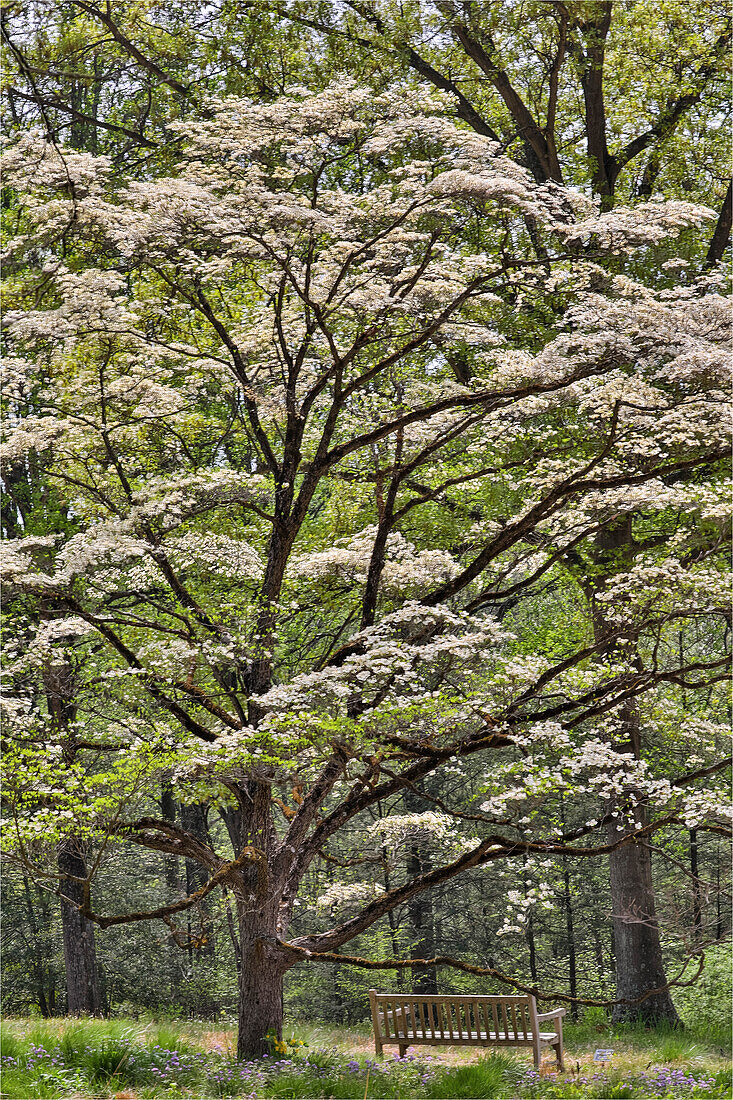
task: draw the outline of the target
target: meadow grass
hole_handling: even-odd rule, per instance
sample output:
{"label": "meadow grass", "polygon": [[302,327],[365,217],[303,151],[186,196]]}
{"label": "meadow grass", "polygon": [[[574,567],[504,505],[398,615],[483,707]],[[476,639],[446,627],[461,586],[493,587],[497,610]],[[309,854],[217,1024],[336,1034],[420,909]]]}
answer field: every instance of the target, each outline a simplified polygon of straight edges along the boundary
{"label": "meadow grass", "polygon": [[[244,1063],[236,1062],[234,1027],[202,1021],[110,1020],[6,1020],[1,1044],[3,1070],[0,1094],[5,1100],[87,1100],[117,1097],[140,1100],[165,1097],[204,1100],[225,1097],[355,1100],[528,1100],[550,1098],[640,1098],[731,1097],[731,1064],[725,1032],[692,1027],[682,1032],[667,1028],[613,1027],[603,1019],[591,1017],[566,1027],[566,1073],[536,1073],[526,1052],[481,1052],[463,1048],[413,1048],[403,1060],[389,1051],[381,1061],[373,1056],[369,1026],[341,1027],[299,1023],[285,1030],[289,1053]],[[593,1050],[600,1047],[614,1049],[614,1058],[606,1067],[593,1063]]]}

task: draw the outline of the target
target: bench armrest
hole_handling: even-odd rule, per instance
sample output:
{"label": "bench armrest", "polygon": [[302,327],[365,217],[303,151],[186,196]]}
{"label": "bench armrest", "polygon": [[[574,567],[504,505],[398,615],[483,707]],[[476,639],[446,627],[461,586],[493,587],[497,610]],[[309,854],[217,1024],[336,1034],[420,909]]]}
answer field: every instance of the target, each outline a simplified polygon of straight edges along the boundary
{"label": "bench armrest", "polygon": [[547,1013],[539,1014],[537,1016],[537,1021],[542,1022],[556,1018],[563,1018],[567,1013],[567,1009],[563,1008],[559,1008]]}

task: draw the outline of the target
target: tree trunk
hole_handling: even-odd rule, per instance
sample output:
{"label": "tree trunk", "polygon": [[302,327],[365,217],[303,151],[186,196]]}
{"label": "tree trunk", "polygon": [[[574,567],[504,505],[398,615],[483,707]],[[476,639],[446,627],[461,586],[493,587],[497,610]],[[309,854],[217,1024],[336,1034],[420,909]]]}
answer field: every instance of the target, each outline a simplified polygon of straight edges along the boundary
{"label": "tree trunk", "polygon": [[[609,861],[617,1000],[624,1002],[614,1007],[613,1020],[654,1022],[665,1020],[682,1027],[668,990],[650,995],[650,991],[667,985],[658,924],[656,920],[650,849],[642,840],[635,840],[610,852]],[[634,560],[636,548],[633,535],[633,516],[629,515],[603,526],[596,540],[596,563],[607,576],[630,567]],[[619,728],[612,740],[613,749],[626,752],[631,751],[635,759],[641,759],[642,735],[638,707],[632,701],[619,709]],[[635,833],[634,824],[644,825],[646,818],[643,806],[638,804],[630,826],[623,823],[623,813],[617,819],[609,819],[608,839],[611,845],[630,833]],[[605,646],[599,656],[618,656],[633,664],[638,662],[636,639],[632,636]],[[595,599],[596,591],[593,595],[593,620],[596,639],[602,638],[609,628],[602,604]],[[630,809],[611,799],[608,806],[609,811]]]}
{"label": "tree trunk", "polygon": [[733,223],[733,184],[729,183],[721,208],[718,220],[709,247],[706,258],[708,264],[716,263],[721,260],[729,240]]}
{"label": "tree trunk", "polygon": [[690,869],[692,880],[692,913],[694,936],[700,939],[702,932],[702,894],[698,865],[698,850],[697,829],[690,829],[689,833],[690,847]]}
{"label": "tree trunk", "polygon": [[40,931],[36,919],[30,891],[30,887],[27,875],[23,872],[23,878],[24,890],[31,936],[34,981],[38,1006],[43,1017],[47,1018],[52,1014],[45,994],[43,956],[40,938]]}
{"label": "tree trunk", "polygon": [[[70,836],[63,839],[57,847],[57,859],[61,897],[61,911],[67,994],[67,1014],[72,1015],[84,1014],[101,1015],[102,1005],[99,986],[93,925],[82,916],[81,908],[87,901],[84,883],[87,873],[83,842],[78,837]],[[70,768],[75,765],[78,755],[74,725],[76,714],[75,694],[76,678],[74,667],[66,657],[47,661],[43,671],[43,681],[49,715],[53,729],[59,740],[64,765]],[[44,617],[48,615],[50,608],[44,607]]]}
{"label": "tree trunk", "polygon": [[267,1036],[281,1038],[283,1015],[283,976],[295,960],[286,956],[276,945],[277,936],[286,932],[279,917],[280,891],[271,879],[271,859],[277,840],[271,813],[271,791],[268,783],[251,779],[237,786],[238,809],[224,811],[223,816],[236,854],[250,848],[252,857],[227,884],[236,898],[240,953],[237,1057],[241,1060],[256,1058],[271,1052]]}
{"label": "tree trunk", "polygon": [[[421,958],[431,958],[436,955],[434,914],[432,892],[428,890],[419,893],[410,899],[407,906],[410,921],[414,956]],[[406,870],[409,880],[432,870],[432,864],[429,841],[419,836],[407,846]],[[431,995],[438,994],[437,974],[434,967],[412,966],[411,971],[413,991]],[[418,812],[424,809],[425,803],[414,791],[406,790],[403,795],[404,806],[408,812]]]}
{"label": "tree trunk", "polygon": [[538,974],[536,956],[536,947],[534,931],[534,917],[530,914],[527,922],[527,926],[525,935],[527,942],[529,953],[529,961],[530,975],[533,983],[536,987],[538,980]]}
{"label": "tree trunk", "polygon": [[[433,958],[436,954],[433,903],[430,891],[424,891],[411,898],[408,904],[408,910],[412,927],[413,947],[416,958]],[[437,977],[435,967],[412,966],[413,991],[433,995],[438,993]],[[408,876],[411,877],[426,873],[431,869],[431,862],[420,850],[419,844],[411,847],[407,863]]]}
{"label": "tree trunk", "polygon": [[241,1060],[249,1060],[271,1052],[267,1034],[281,1038],[283,1018],[283,976],[288,967],[280,953],[272,949],[262,937],[261,923],[257,921],[258,928],[254,929],[252,920],[240,921],[241,967],[239,982],[238,1032],[237,1058]]}
{"label": "tree trunk", "polygon": [[[180,805],[180,817],[183,828],[210,847],[211,841],[208,830],[205,805],[201,803]],[[197,956],[211,959],[215,957],[214,929],[211,911],[211,895],[199,903],[197,907],[201,930],[198,940]],[[208,871],[195,860],[185,859],[186,892],[188,896],[205,885],[209,876]],[[190,909],[188,913],[189,926],[194,915]],[[193,942],[189,935],[189,943]]]}
{"label": "tree trunk", "polygon": [[725,922],[723,916],[721,902],[722,897],[721,890],[721,872],[720,845],[718,844],[716,850],[717,861],[716,866],[716,922],[715,926],[716,932],[716,941],[722,941],[725,935]]}
{"label": "tree trunk", "polygon": [[[394,910],[390,909],[387,915],[390,929],[390,934],[393,958],[398,958],[401,954],[398,943],[398,928]],[[380,851],[384,888],[387,893],[392,889],[392,885],[389,872],[389,866],[386,848],[382,847]],[[394,979],[399,992],[405,992],[405,972],[402,970],[397,971]],[[380,817],[381,815],[381,803],[380,805]]]}
{"label": "tree trunk", "polygon": [[[176,897],[182,893],[183,887],[180,874],[179,861],[175,855],[165,855],[163,860],[165,881],[167,889]],[[175,825],[177,808],[169,778],[164,778],[161,783],[161,812],[163,819]]]}
{"label": "tree trunk", "polygon": [[[667,988],[666,979],[656,916],[652,877],[651,851],[646,843],[638,840],[618,848],[610,854],[610,878],[616,966],[616,996],[619,1001],[636,1002],[616,1004],[613,1011],[613,1022],[640,1021],[650,1024],[666,1021],[676,1026],[682,1026]],[[626,829],[613,823],[608,830],[609,843],[613,843],[625,835]],[[661,989],[662,991],[648,995],[650,990]]]}
{"label": "tree trunk", "polygon": [[84,898],[84,884],[74,879],[83,879],[86,875],[86,866],[81,843],[77,838],[68,837],[58,847],[57,858],[60,874],[62,930],[67,992],[67,1014],[72,1015],[88,1014],[101,1016],[101,998],[99,988],[95,941],[93,925],[86,920],[80,911]]}
{"label": "tree trunk", "polygon": [[574,918],[572,906],[572,898],[570,884],[570,874],[565,856],[563,859],[563,869],[564,899],[566,923],[569,970],[569,989],[570,995],[573,1000],[570,1011],[572,1020],[578,1020],[577,987],[577,967],[576,948],[574,930]]}

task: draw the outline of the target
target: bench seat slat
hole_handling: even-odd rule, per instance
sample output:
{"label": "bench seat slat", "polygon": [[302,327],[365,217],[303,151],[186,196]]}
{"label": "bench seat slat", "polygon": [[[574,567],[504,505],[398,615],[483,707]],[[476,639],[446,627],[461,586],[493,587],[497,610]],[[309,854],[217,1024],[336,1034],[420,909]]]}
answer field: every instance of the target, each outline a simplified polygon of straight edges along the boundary
{"label": "bench seat slat", "polygon": [[[478,1040],[486,1040],[499,1043],[507,1043],[511,1045],[531,1045],[533,1037],[530,1033],[526,1039],[522,1038],[517,1039],[512,1034],[488,1032],[482,1031],[478,1032],[474,1031],[469,1034],[464,1033],[461,1037],[441,1036],[434,1037],[429,1031],[426,1035],[422,1030],[414,1031],[409,1029],[404,1033],[399,1038],[411,1042],[427,1042],[432,1043],[443,1042],[447,1044],[457,1044],[461,1042],[474,1042]],[[548,1032],[540,1032],[539,1038],[542,1043],[553,1043],[557,1041],[558,1037],[556,1033]]]}

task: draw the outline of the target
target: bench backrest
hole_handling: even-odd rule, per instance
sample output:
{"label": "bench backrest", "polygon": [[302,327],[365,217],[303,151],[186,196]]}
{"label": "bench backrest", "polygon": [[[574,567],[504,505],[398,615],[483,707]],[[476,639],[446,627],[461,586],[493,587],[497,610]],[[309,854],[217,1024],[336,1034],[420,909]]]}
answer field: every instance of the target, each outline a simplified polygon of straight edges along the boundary
{"label": "bench backrest", "polygon": [[537,1010],[535,996],[458,996],[439,996],[381,993],[370,989],[370,999],[375,1036],[379,1039],[393,1042],[409,1038],[410,1033],[421,1032],[424,1038],[457,1039],[469,1039],[478,1033],[501,1035],[508,1041],[527,1042],[537,1031]]}

